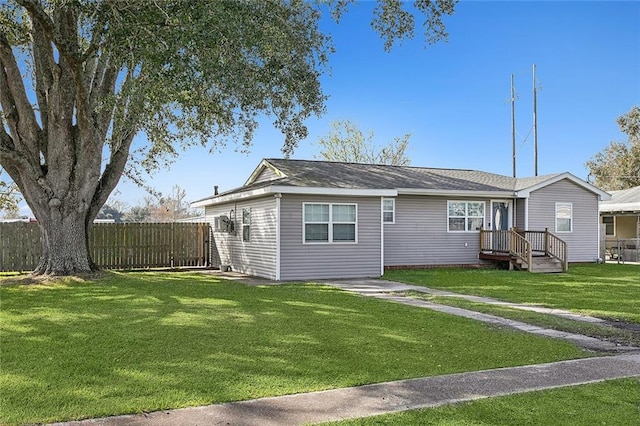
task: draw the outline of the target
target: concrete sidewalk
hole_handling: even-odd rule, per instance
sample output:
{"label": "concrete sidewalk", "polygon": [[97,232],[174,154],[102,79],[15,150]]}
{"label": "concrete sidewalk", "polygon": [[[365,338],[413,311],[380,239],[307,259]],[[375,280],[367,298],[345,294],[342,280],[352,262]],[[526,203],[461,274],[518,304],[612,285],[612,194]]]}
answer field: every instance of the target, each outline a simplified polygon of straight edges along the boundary
{"label": "concrete sidewalk", "polygon": [[432,407],[458,402],[596,382],[606,380],[629,377],[640,377],[640,353],[606,357],[592,358],[518,367],[497,369],[406,380],[355,387],[230,403],[156,412],[148,414],[119,416],[106,418],[55,424],[59,426],[86,426],[93,425],[116,426],[174,426],[209,425],[268,426],[299,425],[370,416],[413,409]]}

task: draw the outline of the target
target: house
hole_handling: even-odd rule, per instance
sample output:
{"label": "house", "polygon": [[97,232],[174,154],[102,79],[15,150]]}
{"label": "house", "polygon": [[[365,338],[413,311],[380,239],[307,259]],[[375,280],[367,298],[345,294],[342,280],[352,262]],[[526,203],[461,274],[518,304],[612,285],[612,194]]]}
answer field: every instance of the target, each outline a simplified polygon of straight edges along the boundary
{"label": "house", "polygon": [[605,247],[607,252],[607,257],[629,261],[640,261],[640,185],[626,190],[610,191],[612,197],[606,201],[602,201],[599,208]]}
{"label": "house", "polygon": [[[299,280],[315,278],[339,278],[381,276],[385,268],[448,265],[475,265],[491,261],[491,256],[512,255],[511,241],[519,241],[520,265],[525,269],[532,264],[532,250],[557,257],[566,266],[566,262],[593,262],[599,258],[599,235],[598,202],[609,194],[568,173],[525,178],[514,178],[481,171],[280,159],[263,159],[242,187],[217,194],[192,203],[192,207],[204,207],[207,220],[213,224],[212,265],[230,265],[232,270],[276,280]],[[565,245],[554,244],[565,254],[549,253],[550,237],[560,241]]]}

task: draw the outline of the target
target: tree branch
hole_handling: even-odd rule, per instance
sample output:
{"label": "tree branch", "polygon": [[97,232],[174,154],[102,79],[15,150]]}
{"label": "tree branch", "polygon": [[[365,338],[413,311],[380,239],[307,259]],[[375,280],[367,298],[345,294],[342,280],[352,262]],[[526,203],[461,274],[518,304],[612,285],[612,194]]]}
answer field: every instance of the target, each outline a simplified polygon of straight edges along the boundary
{"label": "tree branch", "polygon": [[99,182],[98,187],[92,199],[88,217],[92,219],[96,216],[101,208],[117,185],[124,171],[129,155],[130,146],[136,133],[135,129],[130,129],[128,133],[119,141],[119,148],[112,152],[110,160],[105,169]]}
{"label": "tree branch", "polygon": [[38,159],[37,141],[40,135],[40,127],[36,119],[34,110],[28,98],[21,74],[12,50],[4,34],[0,33],[0,63],[2,67],[0,71],[0,102],[10,131],[13,135],[14,142],[16,149],[25,148],[33,158]]}
{"label": "tree branch", "polygon": [[7,149],[15,149],[15,146],[13,140],[10,135],[6,131],[4,127],[5,120],[4,117],[0,117],[0,147],[3,147]]}
{"label": "tree branch", "polygon": [[55,21],[64,25],[56,26],[51,18],[44,9],[40,1],[36,0],[17,0],[15,1],[26,9],[32,21],[39,23],[48,38],[56,45],[58,52],[76,67],[80,62],[78,51],[77,37],[66,37],[64,33],[70,30],[69,25],[73,25],[73,30],[77,35],[76,19],[69,16],[72,7],[65,6],[54,8],[55,12],[60,14]]}
{"label": "tree branch", "polygon": [[43,133],[38,147],[46,159],[47,156],[47,137],[49,118],[49,92],[53,83],[53,70],[56,66],[51,41],[42,27],[38,22],[34,22],[32,35],[34,67],[35,67],[35,82],[40,118],[42,125]]}

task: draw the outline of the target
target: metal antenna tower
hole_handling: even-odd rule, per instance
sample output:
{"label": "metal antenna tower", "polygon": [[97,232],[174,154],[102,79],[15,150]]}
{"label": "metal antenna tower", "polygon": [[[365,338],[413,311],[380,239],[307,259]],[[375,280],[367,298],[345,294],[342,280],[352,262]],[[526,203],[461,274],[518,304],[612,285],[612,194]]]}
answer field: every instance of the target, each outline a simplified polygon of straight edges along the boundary
{"label": "metal antenna tower", "polygon": [[516,174],[516,140],[515,117],[515,97],[514,78],[514,74],[511,74],[511,116],[512,138],[512,155],[513,173],[513,177],[517,177]]}

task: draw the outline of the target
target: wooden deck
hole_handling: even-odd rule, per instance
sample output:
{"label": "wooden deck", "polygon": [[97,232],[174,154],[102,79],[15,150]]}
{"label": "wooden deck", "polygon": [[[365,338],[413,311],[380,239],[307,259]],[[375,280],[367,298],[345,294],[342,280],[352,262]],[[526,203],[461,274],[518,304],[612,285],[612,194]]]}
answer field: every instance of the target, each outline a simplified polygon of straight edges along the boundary
{"label": "wooden deck", "polygon": [[501,230],[497,231],[485,230],[480,230],[480,249],[479,258],[497,262],[509,262],[510,269],[514,268],[531,272],[545,273],[556,272],[565,272],[568,267],[568,255],[567,244],[562,240],[547,230],[540,231],[521,230],[514,228],[510,230]]}

